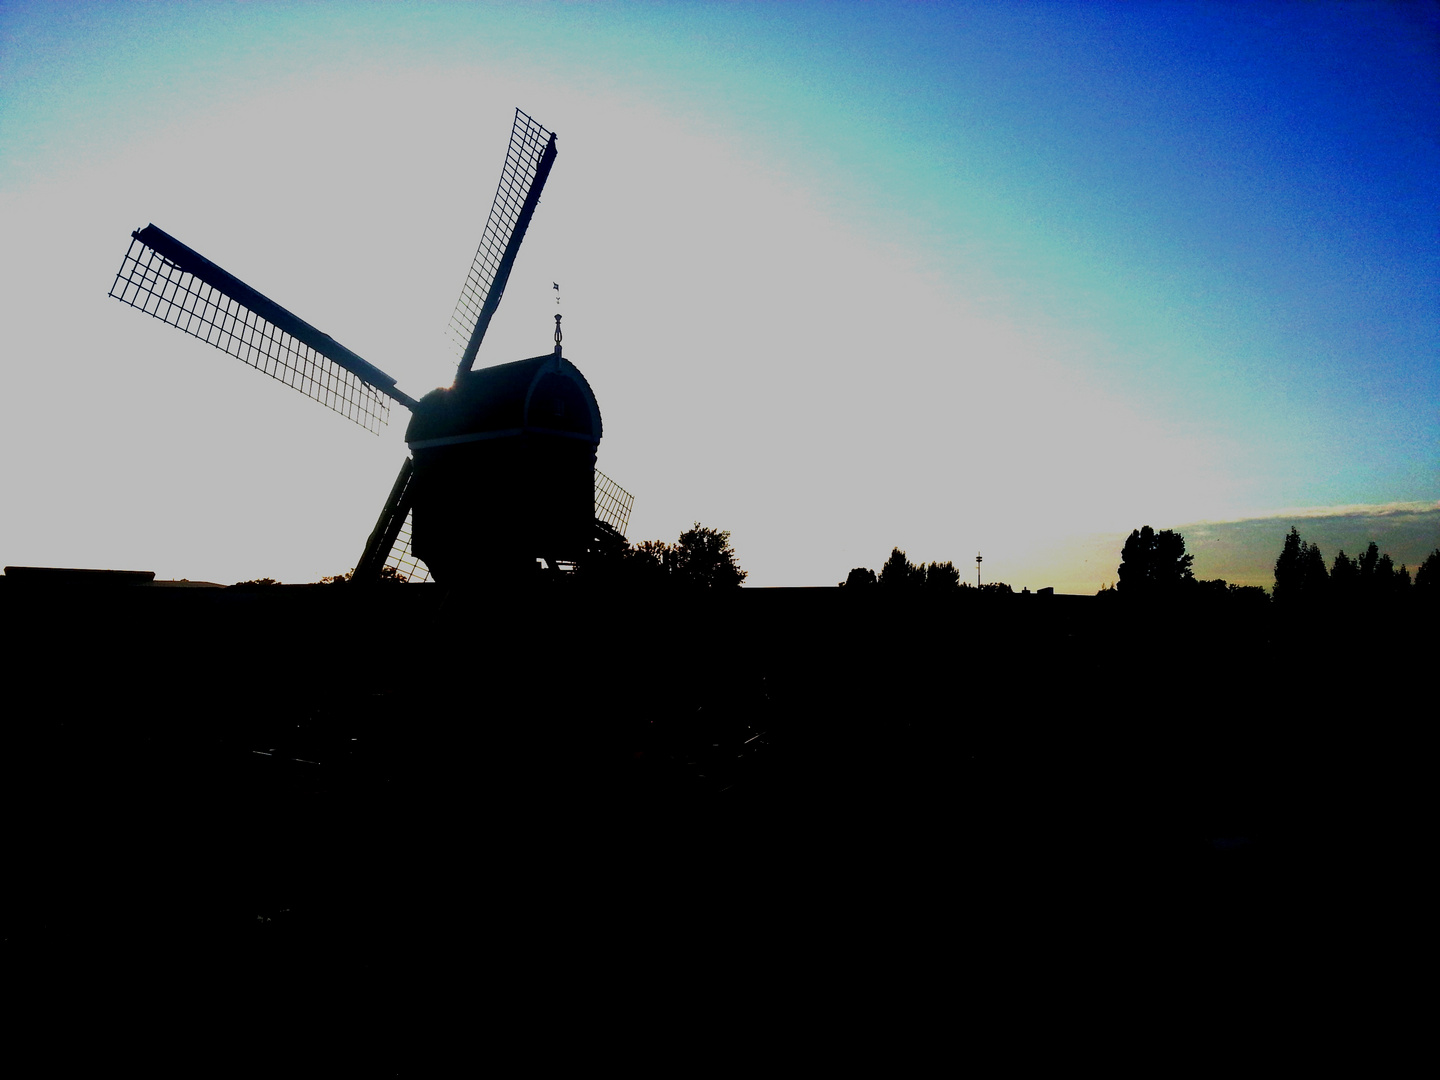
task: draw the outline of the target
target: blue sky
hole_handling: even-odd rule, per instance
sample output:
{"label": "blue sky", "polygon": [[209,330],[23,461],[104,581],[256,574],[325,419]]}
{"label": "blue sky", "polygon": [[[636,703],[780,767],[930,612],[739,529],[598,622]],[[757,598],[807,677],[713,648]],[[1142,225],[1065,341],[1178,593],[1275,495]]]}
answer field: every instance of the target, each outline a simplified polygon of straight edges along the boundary
{"label": "blue sky", "polygon": [[403,456],[403,418],[378,442],[218,354],[105,298],[130,230],[152,220],[419,391],[449,378],[442,332],[484,220],[516,104],[559,133],[560,158],[480,362],[496,363],[545,350],[550,280],[563,281],[569,354],[594,384],[607,420],[599,464],[637,495],[632,535],[671,538],[694,519],[730,529],[753,584],[828,584],[900,546],[922,560],[986,556],[986,571],[1012,583],[1088,591],[1115,577],[1104,547],[1137,525],[1203,528],[1231,580],[1269,581],[1264,528],[1219,523],[1275,519],[1275,553],[1290,522],[1378,521],[1385,506],[1418,518],[1409,546],[1440,544],[1440,251],[1439,7],[1430,4],[982,4],[927,5],[7,6],[0,16],[0,212],[12,245],[0,312],[13,331],[4,419],[7,505],[30,508],[0,523],[3,562],[134,566],[177,577],[310,579],[351,565]]}

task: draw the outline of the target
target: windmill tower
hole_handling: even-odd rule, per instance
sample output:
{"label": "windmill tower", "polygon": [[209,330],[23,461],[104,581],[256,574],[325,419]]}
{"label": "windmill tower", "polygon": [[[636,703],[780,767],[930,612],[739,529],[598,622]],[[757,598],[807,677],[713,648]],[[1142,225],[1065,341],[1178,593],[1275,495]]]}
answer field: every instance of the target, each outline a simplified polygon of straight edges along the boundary
{"label": "windmill tower", "polygon": [[598,546],[623,542],[633,498],[594,467],[602,429],[599,406],[581,371],[562,356],[558,318],[553,353],[475,370],[476,358],[557,154],[555,135],[518,109],[491,212],[449,327],[463,353],[452,385],[416,400],[397,388],[396,380],[152,224],[135,232],[109,295],[210,344],[318,401],[375,434],[387,422],[392,401],[412,411],[405,438],[410,451],[355,569],[355,581],[377,581],[387,566],[404,579],[461,583],[524,575],[543,561],[552,570],[577,563]]}

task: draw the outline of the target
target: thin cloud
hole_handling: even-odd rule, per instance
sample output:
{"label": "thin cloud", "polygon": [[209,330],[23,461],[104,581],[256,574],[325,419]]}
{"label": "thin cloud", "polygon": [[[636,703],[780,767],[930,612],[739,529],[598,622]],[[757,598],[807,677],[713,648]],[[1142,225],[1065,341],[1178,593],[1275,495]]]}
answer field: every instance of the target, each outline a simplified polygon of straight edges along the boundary
{"label": "thin cloud", "polygon": [[1201,521],[1195,524],[1208,525],[1233,524],[1242,522],[1320,518],[1369,518],[1436,513],[1440,511],[1440,502],[1420,501],[1416,502],[1395,502],[1379,504],[1354,504],[1334,506],[1287,508],[1262,513],[1231,518]]}

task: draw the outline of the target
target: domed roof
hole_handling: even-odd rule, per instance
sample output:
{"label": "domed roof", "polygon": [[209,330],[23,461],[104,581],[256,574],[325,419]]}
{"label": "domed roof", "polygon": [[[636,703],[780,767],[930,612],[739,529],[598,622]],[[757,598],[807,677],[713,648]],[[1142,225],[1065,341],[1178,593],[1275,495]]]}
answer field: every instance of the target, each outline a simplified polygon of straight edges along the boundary
{"label": "domed roof", "polygon": [[405,438],[413,449],[531,433],[565,438],[582,439],[596,445],[603,434],[599,406],[586,379],[571,362],[552,353],[511,363],[474,370],[461,376],[452,388],[435,390],[423,397],[415,407]]}

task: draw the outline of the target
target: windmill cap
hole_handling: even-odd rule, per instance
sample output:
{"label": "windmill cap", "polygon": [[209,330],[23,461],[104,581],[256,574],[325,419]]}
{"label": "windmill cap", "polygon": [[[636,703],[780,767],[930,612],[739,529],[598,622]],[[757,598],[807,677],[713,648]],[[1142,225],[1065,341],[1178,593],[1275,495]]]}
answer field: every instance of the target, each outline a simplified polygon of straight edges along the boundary
{"label": "windmill cap", "polygon": [[452,388],[435,390],[423,397],[414,409],[405,437],[412,450],[481,439],[538,435],[584,440],[597,445],[603,432],[599,405],[586,379],[571,362],[552,353],[519,361],[475,370],[461,375]]}

